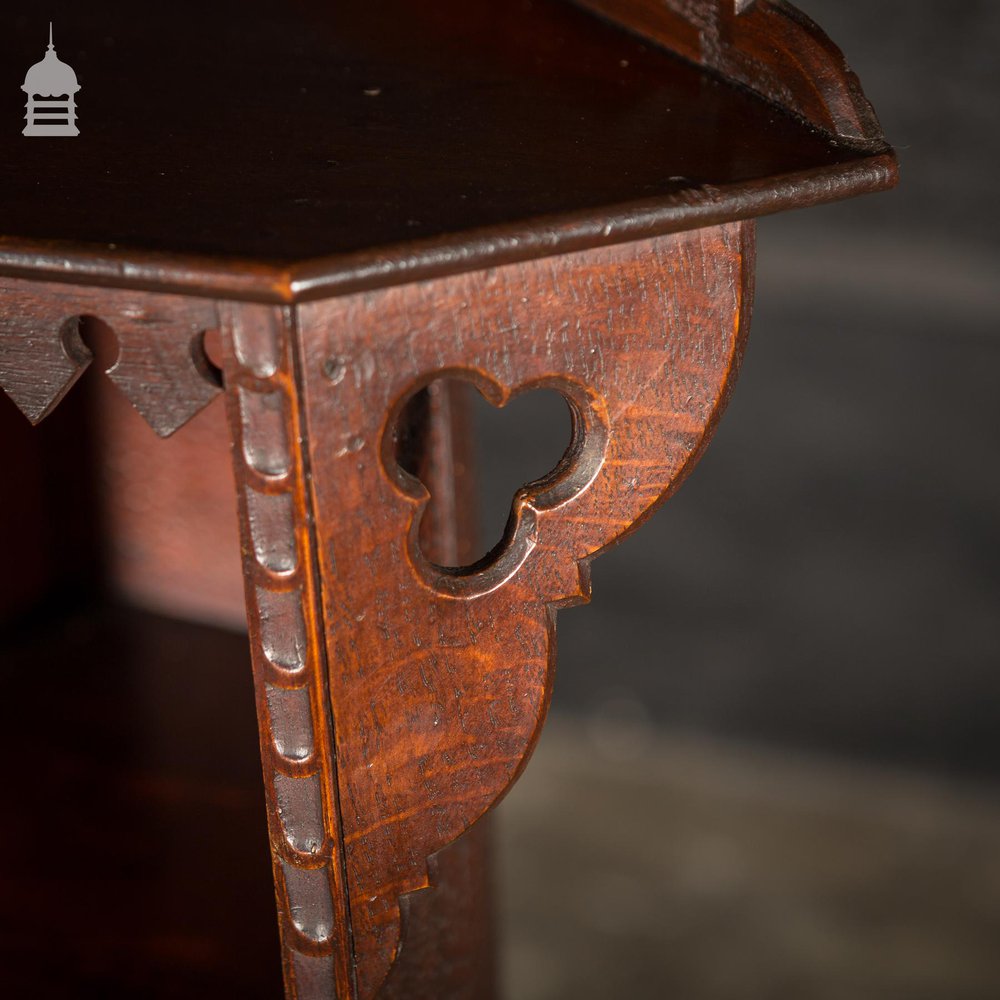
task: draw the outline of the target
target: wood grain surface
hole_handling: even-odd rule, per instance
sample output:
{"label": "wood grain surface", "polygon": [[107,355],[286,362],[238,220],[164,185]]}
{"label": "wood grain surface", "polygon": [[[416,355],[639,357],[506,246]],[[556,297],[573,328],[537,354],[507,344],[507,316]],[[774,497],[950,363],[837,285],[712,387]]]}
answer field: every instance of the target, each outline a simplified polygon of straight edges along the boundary
{"label": "wood grain surface", "polygon": [[286,987],[289,996],[302,1000],[353,996],[351,928],[346,887],[334,739],[307,484],[309,459],[301,445],[306,433],[299,399],[293,342],[294,314],[289,308],[250,304],[226,304],[221,309],[226,395],[238,496],[245,585],[265,790]]}
{"label": "wood grain surface", "polygon": [[204,350],[204,335],[218,326],[216,305],[209,300],[123,289],[105,289],[0,277],[0,385],[30,420],[36,424],[54,408],[90,363],[93,355],[80,336],[80,317],[97,317],[112,328],[118,347],[117,358],[107,375],[160,436],[171,435],[220,393],[221,381]]}
{"label": "wood grain surface", "polygon": [[[706,446],[739,371],[752,301],[755,216],[892,186],[897,165],[851,73],[817,28],[782,3],[581,0],[458,2],[419,7],[400,1],[250,5],[239,12],[186,0],[137,18],[125,0],[100,0],[83,20],[66,0],[53,0],[61,54],[80,74],[79,138],[60,147],[18,138],[0,157],[0,384],[33,423],[51,411],[91,360],[79,317],[95,317],[114,331],[119,356],[107,374],[159,435],[171,435],[224,388],[235,472],[257,712],[286,990],[289,1000],[355,1000],[422,995],[481,1000],[491,989],[486,816],[527,764],[552,695],[555,611],[589,598],[589,561],[635,527],[682,482]],[[573,441],[555,470],[519,490],[504,540],[471,566],[456,458],[465,446],[459,396],[433,387],[443,377],[466,381],[496,406],[537,387],[560,391],[573,413]],[[20,17],[0,41],[5,63],[36,59],[31,18]],[[220,331],[219,377],[204,339]]]}
{"label": "wood grain surface", "polygon": [[[683,478],[702,450],[728,396],[741,356],[751,297],[752,227],[737,223],[691,234],[300,306],[298,333],[330,696],[337,751],[342,847],[360,999],[376,995],[399,946],[400,898],[430,885],[426,860],[469,828],[509,787],[530,755],[551,695],[554,609],[588,598],[588,560],[640,522]],[[482,564],[460,569],[430,563],[418,543],[427,490],[397,464],[396,421],[413,392],[442,374],[469,380],[498,406],[517,393],[544,385],[564,393],[574,412],[574,440],[557,470],[519,492],[507,538]]]}
{"label": "wood grain surface", "polygon": [[[162,434],[219,390],[204,349],[204,331],[219,327],[240,513],[244,570],[271,844],[287,989],[296,1000],[375,997],[400,953],[405,957],[386,989],[399,995],[447,969],[453,997],[482,997],[488,977],[488,909],[457,887],[482,883],[482,831],[458,843],[516,779],[532,750],[552,691],[554,609],[588,599],[588,560],[640,522],[686,475],[712,432],[738,368],[751,301],[753,225],[735,224],[292,307],[6,280],[2,374],[16,401],[37,417],[47,411],[89,358],[73,317],[93,314],[110,323],[120,346],[116,381]],[[496,405],[538,386],[562,392],[573,411],[573,441],[556,470],[518,492],[508,533],[497,549],[473,567],[452,521],[462,486],[445,460],[461,448],[462,420],[431,385],[443,376],[468,381]],[[462,912],[470,922],[446,965],[430,962],[429,930]],[[401,451],[415,440],[413,398],[426,392],[427,426],[413,466]],[[429,485],[438,497],[438,524],[422,525]],[[400,952],[402,919],[410,914],[413,948]],[[477,978],[468,962],[475,953],[486,957]],[[440,899],[418,893],[438,882]]]}
{"label": "wood grain surface", "polygon": [[[288,301],[608,244],[806,205],[893,185],[896,163],[837,52],[786,6],[760,1],[720,27],[717,0],[661,4],[600,1],[604,19],[568,0],[445,0],[417,6],[404,0],[303,0],[278,7],[260,0],[233,7],[185,0],[136,12],[128,0],[94,0],[84,13],[72,0],[52,0],[42,20],[23,12],[0,35],[0,61],[23,71],[40,57],[52,18],[59,55],[77,71],[80,136],[65,143],[0,133],[0,272],[91,284],[128,285],[225,297]],[[15,86],[0,93],[0,115],[13,123],[22,119],[24,94]],[[650,12],[675,10],[665,32]],[[716,38],[709,53],[699,38]]]}

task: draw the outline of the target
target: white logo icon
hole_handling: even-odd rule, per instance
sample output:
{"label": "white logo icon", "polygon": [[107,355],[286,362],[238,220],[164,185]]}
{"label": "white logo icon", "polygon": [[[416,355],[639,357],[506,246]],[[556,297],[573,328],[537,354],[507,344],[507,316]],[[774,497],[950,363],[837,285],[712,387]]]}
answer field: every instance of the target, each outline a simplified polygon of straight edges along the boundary
{"label": "white logo icon", "polygon": [[43,59],[28,69],[22,89],[28,96],[26,111],[27,124],[23,131],[25,136],[77,136],[75,94],[81,89],[73,69],[57,57],[52,40],[52,25],[50,21],[48,49]]}

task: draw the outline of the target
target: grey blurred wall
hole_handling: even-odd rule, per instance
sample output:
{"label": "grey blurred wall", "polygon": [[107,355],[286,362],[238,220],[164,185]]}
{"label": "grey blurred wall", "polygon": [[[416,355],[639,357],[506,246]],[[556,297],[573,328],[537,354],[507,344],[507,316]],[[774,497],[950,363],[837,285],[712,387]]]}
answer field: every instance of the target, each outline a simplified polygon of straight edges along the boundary
{"label": "grey blurred wall", "polygon": [[[559,615],[559,672],[554,712],[610,714],[669,727],[999,778],[1000,772],[1000,314],[997,188],[1000,6],[989,2],[848,4],[840,0],[801,3],[844,49],[899,151],[903,178],[898,192],[761,221],[759,231],[759,281],[750,351],[734,398],[711,449],[692,478],[643,530],[594,564],[594,602]],[[528,399],[508,420],[480,412],[489,533],[497,534],[514,484],[551,466],[567,431],[560,402]]]}

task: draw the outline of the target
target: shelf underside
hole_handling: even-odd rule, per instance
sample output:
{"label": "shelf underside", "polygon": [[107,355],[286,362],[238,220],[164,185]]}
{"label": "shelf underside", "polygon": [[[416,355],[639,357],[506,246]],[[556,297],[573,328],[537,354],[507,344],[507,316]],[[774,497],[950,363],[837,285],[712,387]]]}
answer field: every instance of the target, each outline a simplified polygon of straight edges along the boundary
{"label": "shelf underside", "polygon": [[[763,101],[562,0],[445,0],[423,5],[401,0],[301,0],[290,4],[180,2],[136,10],[122,0],[103,0],[86,8],[61,0],[50,5],[58,55],[78,73],[79,138],[29,138],[19,135],[24,95],[7,87],[2,108],[7,127],[0,148],[0,243],[7,254],[44,240],[51,251],[87,244],[123,261],[138,250],[281,265],[476,232],[659,199],[685,205],[716,189],[809,171],[847,172],[865,157]],[[20,13],[0,38],[4,65],[26,69],[44,53],[48,23]]]}

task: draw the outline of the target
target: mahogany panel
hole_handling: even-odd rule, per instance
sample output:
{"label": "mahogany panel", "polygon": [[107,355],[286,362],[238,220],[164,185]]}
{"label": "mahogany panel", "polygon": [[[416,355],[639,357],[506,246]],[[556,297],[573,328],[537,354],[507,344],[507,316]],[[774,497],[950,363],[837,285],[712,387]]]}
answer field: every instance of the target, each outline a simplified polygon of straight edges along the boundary
{"label": "mahogany panel", "polygon": [[[400,897],[431,885],[427,859],[454,840],[495,803],[521,771],[537,737],[551,693],[553,609],[588,598],[588,560],[636,525],[682,480],[703,449],[731,387],[740,360],[751,298],[752,226],[734,224],[668,238],[302,305],[297,330],[329,687],[336,751],[342,845],[359,999],[370,1000],[383,982],[399,947]],[[497,405],[530,387],[552,387],[565,394],[574,413],[574,440],[556,471],[519,492],[508,537],[482,564],[452,571],[429,562],[419,547],[420,520],[428,497],[425,487],[397,464],[397,420],[412,395],[441,374],[467,379]]]}
{"label": "mahogany panel", "polygon": [[[870,109],[836,51],[804,16],[768,0],[579,0],[475,0],[416,5],[400,0],[195,5],[191,0],[137,14],[124,0],[80,6],[53,0],[62,54],[81,74],[80,137],[61,146],[8,137],[0,161],[0,383],[33,423],[49,414],[91,360],[79,317],[95,316],[114,329],[120,356],[107,375],[160,436],[172,435],[224,388],[204,342],[217,329],[237,493],[241,554],[286,993],[290,1000],[366,1000],[429,993],[482,999],[489,991],[488,812],[521,772],[535,744],[552,691],[555,611],[589,598],[589,561],[641,522],[684,478],[705,448],[739,371],[753,291],[754,216],[892,186],[897,168]],[[496,405],[541,386],[562,392],[573,411],[573,441],[554,471],[519,491],[505,538],[486,558],[468,566],[468,528],[455,523],[469,480],[458,473],[465,432],[457,396],[431,387],[443,376],[466,381]],[[19,65],[35,28],[24,15],[0,39],[5,64]],[[152,540],[154,564],[169,547]]]}
{"label": "mahogany panel", "polygon": [[[655,45],[567,0],[445,0],[423,5],[401,0],[297,0],[293,3],[206,4],[188,0],[137,10],[125,0],[99,0],[83,10],[70,0],[53,0],[44,17],[54,20],[58,53],[77,71],[80,136],[65,142],[25,138],[12,130],[0,137],[0,273],[284,301],[303,297],[566,251],[757,215],[893,185],[896,165],[851,74],[821,36],[788,8],[760,1],[722,22],[718,0],[674,0],[664,8],[644,0],[589,0],[591,5],[664,44]],[[23,13],[0,36],[2,63],[25,69],[42,55],[47,23]],[[0,94],[0,112],[8,122],[21,120],[23,93],[10,87]],[[673,54],[690,55],[699,44],[697,66]],[[652,14],[668,20],[646,32]]]}

